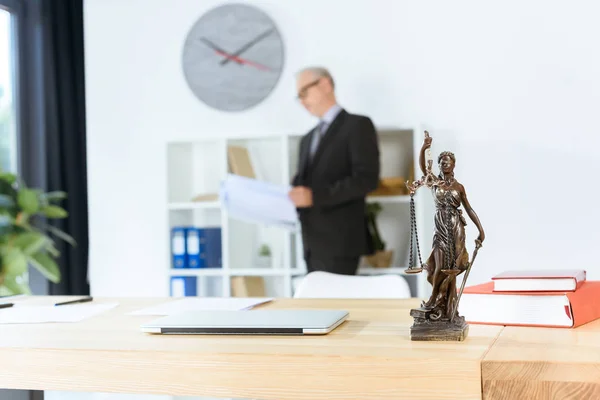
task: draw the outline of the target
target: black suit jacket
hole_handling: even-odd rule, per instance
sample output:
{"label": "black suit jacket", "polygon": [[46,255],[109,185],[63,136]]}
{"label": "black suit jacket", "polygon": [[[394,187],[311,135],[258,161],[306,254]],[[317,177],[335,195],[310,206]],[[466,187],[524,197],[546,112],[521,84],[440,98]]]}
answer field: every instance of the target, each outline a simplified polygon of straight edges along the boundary
{"label": "black suit jacket", "polygon": [[310,146],[314,129],[305,135],[301,140],[299,154],[298,171],[292,182],[293,186],[307,186],[313,190],[313,207],[298,209],[301,224],[305,256],[309,253],[317,257],[344,256],[356,256],[371,254],[373,250],[368,232],[365,208],[365,196],[378,187],[380,170],[380,154],[376,130],[370,118],[341,110],[322,138],[312,160],[309,159]]}

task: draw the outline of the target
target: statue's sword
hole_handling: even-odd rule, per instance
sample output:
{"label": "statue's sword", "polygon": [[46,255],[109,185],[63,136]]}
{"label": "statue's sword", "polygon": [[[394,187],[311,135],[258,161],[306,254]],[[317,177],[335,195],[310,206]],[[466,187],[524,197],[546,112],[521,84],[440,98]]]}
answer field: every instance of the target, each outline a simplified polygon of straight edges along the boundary
{"label": "statue's sword", "polygon": [[457,300],[453,309],[450,317],[450,321],[453,321],[455,315],[457,311],[460,300],[469,274],[474,261],[476,257],[478,251],[481,246],[482,248],[482,243],[478,240],[476,240],[476,244],[475,249],[473,253],[471,261],[465,273],[464,277],[462,281],[460,290],[458,295]]}

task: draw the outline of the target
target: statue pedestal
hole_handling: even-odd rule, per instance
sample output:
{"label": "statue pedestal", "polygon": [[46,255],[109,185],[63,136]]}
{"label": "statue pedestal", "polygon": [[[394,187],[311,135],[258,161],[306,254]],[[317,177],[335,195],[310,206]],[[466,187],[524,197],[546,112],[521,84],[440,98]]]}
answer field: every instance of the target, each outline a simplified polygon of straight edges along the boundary
{"label": "statue pedestal", "polygon": [[468,334],[469,325],[465,321],[464,317],[460,316],[455,317],[452,322],[447,319],[440,318],[439,320],[432,319],[432,310],[424,308],[419,308],[415,309],[411,309],[410,314],[413,318],[414,322],[410,329],[410,336],[412,341],[464,341]]}

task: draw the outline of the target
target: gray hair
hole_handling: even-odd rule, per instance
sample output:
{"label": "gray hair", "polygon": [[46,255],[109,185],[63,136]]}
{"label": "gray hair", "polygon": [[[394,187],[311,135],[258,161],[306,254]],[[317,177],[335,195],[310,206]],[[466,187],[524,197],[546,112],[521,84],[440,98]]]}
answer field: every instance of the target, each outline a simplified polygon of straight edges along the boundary
{"label": "gray hair", "polygon": [[320,78],[325,78],[329,80],[333,88],[335,87],[334,80],[329,70],[324,67],[316,66],[312,66],[304,68],[297,73],[296,76],[297,77],[306,72],[308,72],[314,75],[315,77]]}

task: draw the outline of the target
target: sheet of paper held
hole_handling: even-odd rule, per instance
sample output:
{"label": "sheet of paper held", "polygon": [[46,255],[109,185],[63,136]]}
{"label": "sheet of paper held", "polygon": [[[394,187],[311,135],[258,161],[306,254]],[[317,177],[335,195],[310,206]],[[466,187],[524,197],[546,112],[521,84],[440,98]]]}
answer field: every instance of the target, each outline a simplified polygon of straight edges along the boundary
{"label": "sheet of paper held", "polygon": [[169,301],[161,304],[130,312],[129,315],[149,315],[166,316],[188,311],[203,310],[243,310],[251,308],[257,305],[271,301],[274,298],[266,298],[218,297],[191,297],[178,300]]}
{"label": "sheet of paper held", "polygon": [[41,323],[64,322],[79,322],[91,317],[107,311],[117,306],[119,303],[87,303],[83,304],[77,304],[60,306],[48,305],[16,305],[12,307],[0,309],[0,324],[28,324]]}
{"label": "sheet of paper held", "polygon": [[292,231],[297,230],[298,218],[296,208],[288,196],[289,187],[284,185],[278,185],[250,178],[229,174],[221,186],[220,197],[229,214],[233,218],[254,223],[261,223],[267,225],[279,226]]}

